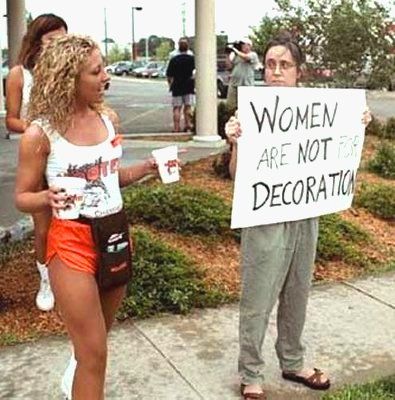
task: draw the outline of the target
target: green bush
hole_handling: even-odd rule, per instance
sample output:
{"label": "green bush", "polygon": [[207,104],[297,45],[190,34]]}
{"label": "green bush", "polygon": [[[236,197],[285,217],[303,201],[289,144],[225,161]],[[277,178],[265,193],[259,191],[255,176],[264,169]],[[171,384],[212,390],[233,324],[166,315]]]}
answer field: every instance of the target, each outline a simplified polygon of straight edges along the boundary
{"label": "green bush", "polygon": [[391,139],[395,139],[395,117],[392,117],[387,119],[385,126],[383,130],[382,135],[384,138]]}
{"label": "green bush", "polygon": [[117,317],[123,319],[129,316],[136,317],[145,317],[162,312],[186,313],[194,307],[212,307],[229,300],[229,296],[218,291],[205,287],[202,278],[202,273],[197,270],[193,262],[182,253],[155,239],[145,230],[138,230],[133,234],[135,253],[133,259],[133,276],[127,287],[127,294]]}
{"label": "green bush", "polygon": [[138,187],[131,187],[123,192],[125,209],[132,222],[143,222],[148,223],[155,227],[183,234],[199,234],[204,235],[219,234],[230,232],[230,207],[218,196],[209,192],[200,189],[185,185],[178,184],[176,185],[168,185],[150,186],[142,185]]}
{"label": "green bush", "polygon": [[373,115],[372,114],[372,119],[371,121],[366,128],[365,132],[367,136],[368,135],[382,136],[384,127],[380,120],[378,119]]}
{"label": "green bush", "polygon": [[373,261],[364,256],[362,246],[370,241],[371,239],[368,233],[364,231],[356,225],[344,220],[337,214],[331,214],[320,217],[319,234],[317,249],[317,261],[333,261],[342,260],[357,266],[366,267]]}
{"label": "green bush", "polygon": [[383,142],[379,147],[376,152],[374,156],[368,163],[368,170],[377,174],[382,177],[391,179],[395,179],[395,144]]}
{"label": "green bush", "polygon": [[375,215],[382,218],[387,219],[395,219],[395,187],[393,186],[381,184],[370,184],[369,186],[366,184],[362,184],[354,199],[354,203],[356,206],[365,208]]}

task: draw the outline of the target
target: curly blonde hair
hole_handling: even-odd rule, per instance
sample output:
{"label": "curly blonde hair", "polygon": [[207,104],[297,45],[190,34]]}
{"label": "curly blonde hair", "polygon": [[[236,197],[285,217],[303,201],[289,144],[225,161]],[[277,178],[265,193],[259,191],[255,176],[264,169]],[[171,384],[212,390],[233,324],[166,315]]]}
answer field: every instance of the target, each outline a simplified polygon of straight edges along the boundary
{"label": "curly blonde hair", "polygon": [[[43,48],[38,58],[33,71],[33,84],[31,89],[28,113],[28,120],[31,121],[41,118],[48,121],[51,127],[57,130],[60,134],[64,134],[71,125],[72,117],[75,110],[76,89],[82,68],[94,50],[99,49],[98,44],[90,38],[86,36],[74,35],[63,35],[53,39],[47,44]],[[111,114],[112,110],[102,102],[91,104],[91,108],[100,113]]]}

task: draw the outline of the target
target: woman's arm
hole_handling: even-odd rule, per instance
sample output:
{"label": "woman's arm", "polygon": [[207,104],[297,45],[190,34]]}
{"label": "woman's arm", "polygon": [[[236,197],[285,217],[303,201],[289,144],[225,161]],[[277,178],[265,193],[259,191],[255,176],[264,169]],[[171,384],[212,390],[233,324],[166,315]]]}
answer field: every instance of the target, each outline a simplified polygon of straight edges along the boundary
{"label": "woman's arm", "polygon": [[242,131],[241,130],[240,123],[236,116],[232,116],[225,125],[225,133],[230,144],[231,157],[229,164],[229,172],[232,179],[234,179],[236,170],[237,162],[237,140],[240,136]]}
{"label": "woman's arm", "polygon": [[25,132],[20,139],[15,192],[15,202],[16,206],[20,211],[30,213],[38,212],[44,210],[46,207],[61,208],[65,207],[59,201],[64,200],[65,196],[58,193],[57,188],[50,188],[46,190],[41,190],[44,186],[44,177],[49,149],[49,143],[47,138],[38,126],[32,125]]}
{"label": "woman's arm", "polygon": [[124,187],[139,180],[148,175],[153,174],[157,174],[158,169],[157,168],[157,164],[153,158],[150,158],[138,164],[133,165],[128,167],[121,167],[119,170],[119,181],[120,187]]}
{"label": "woman's arm", "polygon": [[19,133],[23,133],[26,129],[28,125],[26,120],[22,119],[20,116],[22,106],[23,88],[23,78],[22,67],[18,65],[11,69],[7,78],[6,85],[6,125],[7,129],[13,132]]}

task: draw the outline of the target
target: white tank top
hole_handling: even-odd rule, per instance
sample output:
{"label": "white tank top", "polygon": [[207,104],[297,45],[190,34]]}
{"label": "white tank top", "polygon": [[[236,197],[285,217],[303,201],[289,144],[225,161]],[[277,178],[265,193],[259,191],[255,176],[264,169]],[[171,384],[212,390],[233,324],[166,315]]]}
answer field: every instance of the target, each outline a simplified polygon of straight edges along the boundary
{"label": "white tank top", "polygon": [[22,69],[23,79],[22,97],[21,106],[20,117],[24,120],[27,116],[27,112],[30,95],[31,87],[32,87],[33,79],[31,72],[22,66],[21,69]]}
{"label": "white tank top", "polygon": [[56,130],[52,129],[48,122],[41,119],[36,120],[31,123],[40,126],[49,139],[50,145],[50,153],[47,160],[46,177],[49,186],[51,186],[54,178],[58,176],[65,176],[80,177],[86,179],[86,185],[84,189],[84,200],[80,214],[85,217],[90,218],[95,218],[113,214],[121,210],[123,204],[120,190],[118,170],[122,153],[122,148],[120,144],[112,143],[115,136],[114,126],[106,115],[100,115],[107,129],[108,135],[104,141],[96,145],[87,146],[83,146],[72,144],[60,135]]}

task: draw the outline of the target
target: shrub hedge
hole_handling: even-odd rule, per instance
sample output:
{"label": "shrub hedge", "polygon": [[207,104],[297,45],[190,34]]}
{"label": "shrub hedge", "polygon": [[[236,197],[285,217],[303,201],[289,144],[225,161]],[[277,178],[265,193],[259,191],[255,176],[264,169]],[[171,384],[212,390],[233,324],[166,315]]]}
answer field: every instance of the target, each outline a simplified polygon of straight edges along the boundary
{"label": "shrub hedge", "polygon": [[393,186],[382,184],[362,184],[357,194],[354,199],[354,205],[365,208],[374,215],[386,219],[395,219],[395,187]]}
{"label": "shrub hedge", "polygon": [[395,145],[389,142],[385,142],[380,145],[375,154],[373,158],[369,161],[367,166],[368,170],[377,174],[382,177],[391,179],[395,179]]}
{"label": "shrub hedge", "polygon": [[133,259],[133,277],[128,285],[126,297],[118,314],[118,318],[123,319],[129,316],[134,317],[144,317],[162,312],[185,313],[189,311],[194,307],[206,307],[215,306],[229,300],[229,296],[217,290],[207,288],[203,282],[203,274],[196,269],[196,265],[185,255],[151,236],[146,230],[140,229],[133,233],[133,239],[135,252]]}
{"label": "shrub hedge", "polygon": [[206,235],[230,233],[230,208],[221,198],[214,194],[206,191],[186,185],[178,184],[176,185],[167,185],[149,186],[143,185],[131,187],[123,192],[124,205],[131,222],[144,222],[158,228],[184,234],[195,234]]}
{"label": "shrub hedge", "polygon": [[363,252],[363,245],[372,240],[369,234],[356,225],[344,220],[337,214],[328,214],[320,217],[318,245],[317,246],[317,261],[331,261],[342,260],[351,264],[363,267],[367,267],[374,261],[365,256]]}

